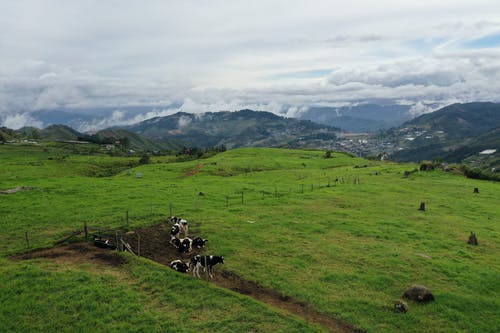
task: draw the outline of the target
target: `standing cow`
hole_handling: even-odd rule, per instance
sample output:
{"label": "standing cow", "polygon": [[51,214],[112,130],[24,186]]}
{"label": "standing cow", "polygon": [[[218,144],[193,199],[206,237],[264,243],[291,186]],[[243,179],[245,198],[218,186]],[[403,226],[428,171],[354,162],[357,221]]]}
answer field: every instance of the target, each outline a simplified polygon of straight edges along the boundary
{"label": "standing cow", "polygon": [[214,274],[214,266],[219,263],[223,264],[224,260],[223,256],[219,256],[207,255],[206,256],[196,255],[191,259],[190,266],[193,272],[193,276],[200,278],[199,271],[200,267],[204,267],[204,271],[208,270],[210,278],[213,278]]}

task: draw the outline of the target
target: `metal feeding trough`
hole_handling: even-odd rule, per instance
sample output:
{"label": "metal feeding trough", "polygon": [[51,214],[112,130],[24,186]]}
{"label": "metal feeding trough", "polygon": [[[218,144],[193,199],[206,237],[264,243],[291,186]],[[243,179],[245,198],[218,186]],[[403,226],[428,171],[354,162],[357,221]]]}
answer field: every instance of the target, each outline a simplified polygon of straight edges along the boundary
{"label": "metal feeding trough", "polygon": [[102,238],[95,235],[94,236],[94,245],[100,248],[111,249],[116,249],[116,244],[110,240],[108,239]]}

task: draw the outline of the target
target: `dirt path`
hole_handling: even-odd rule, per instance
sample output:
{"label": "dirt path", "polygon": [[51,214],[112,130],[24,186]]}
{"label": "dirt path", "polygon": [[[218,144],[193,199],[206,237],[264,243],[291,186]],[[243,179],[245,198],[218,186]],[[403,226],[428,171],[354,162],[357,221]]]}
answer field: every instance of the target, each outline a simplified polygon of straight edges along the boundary
{"label": "dirt path", "polygon": [[185,173],[185,175],[191,177],[189,176],[193,176],[202,170],[205,165],[204,164],[200,164],[195,167],[195,168],[190,170]]}
{"label": "dirt path", "polygon": [[[246,280],[235,273],[223,270],[218,272],[212,282],[219,286],[245,295],[300,317],[308,321],[322,326],[332,332],[366,332],[356,328],[351,325],[336,318],[321,313],[310,306],[274,290],[265,288],[254,282]],[[128,259],[111,250],[99,248],[88,242],[80,242],[48,249],[36,250],[12,257],[16,260],[39,258],[45,258],[64,263],[75,263],[90,262],[100,265],[110,265],[115,267],[126,263]],[[140,238],[140,252],[142,256],[165,265],[169,265],[173,259],[181,259],[186,261],[196,254],[200,254],[204,251],[196,248],[188,255],[181,255],[167,242],[170,238],[167,225],[157,224],[150,227],[136,230],[125,234],[124,238],[131,246],[133,251],[137,253]]]}

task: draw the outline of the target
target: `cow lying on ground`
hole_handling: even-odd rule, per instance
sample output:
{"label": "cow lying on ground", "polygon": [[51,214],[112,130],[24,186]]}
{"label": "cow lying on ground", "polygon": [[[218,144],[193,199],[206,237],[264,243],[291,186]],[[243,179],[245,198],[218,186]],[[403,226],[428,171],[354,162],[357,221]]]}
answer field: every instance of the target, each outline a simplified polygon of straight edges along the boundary
{"label": "cow lying on ground", "polygon": [[205,256],[197,255],[191,259],[190,266],[193,272],[193,276],[200,278],[199,271],[200,267],[204,267],[204,271],[208,269],[208,273],[211,279],[214,275],[214,266],[220,263],[224,264],[224,260],[223,256],[215,256],[209,255]]}
{"label": "cow lying on ground", "polygon": [[189,264],[187,264],[183,262],[180,260],[175,260],[170,263],[170,267],[175,270],[179,272],[184,273],[189,272],[190,269]]}
{"label": "cow lying on ground", "polygon": [[193,241],[192,239],[185,237],[187,238],[180,239],[176,238],[171,241],[172,244],[177,248],[179,253],[188,253],[192,251]]}
{"label": "cow lying on ground", "polygon": [[196,248],[200,249],[204,247],[206,242],[209,240],[205,239],[204,239],[200,237],[197,237],[193,239],[192,246],[196,247]]}
{"label": "cow lying on ground", "polygon": [[178,224],[180,229],[179,231],[183,233],[184,237],[187,237],[188,235],[188,224],[187,220],[177,217],[173,216],[168,220],[172,223],[177,224]]}

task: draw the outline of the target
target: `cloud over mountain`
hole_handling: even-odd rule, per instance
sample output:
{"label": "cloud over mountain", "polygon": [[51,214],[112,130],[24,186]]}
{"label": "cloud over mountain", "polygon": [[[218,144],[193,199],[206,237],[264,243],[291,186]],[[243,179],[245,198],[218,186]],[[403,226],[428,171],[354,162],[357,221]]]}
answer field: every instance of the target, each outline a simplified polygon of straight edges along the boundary
{"label": "cloud over mountain", "polygon": [[148,1],[147,5],[123,0],[118,7],[110,3],[97,1],[62,3],[54,0],[1,2],[0,30],[10,32],[0,35],[0,124],[16,119],[16,124],[29,123],[39,109],[73,110],[94,107],[115,107],[118,113],[105,116],[89,126],[100,127],[111,122],[124,123],[132,121],[128,115],[119,113],[121,107],[144,106],[150,110],[134,117],[140,120],[177,110],[195,113],[250,108],[294,116],[298,112],[313,105],[344,105],[376,102],[415,105],[415,110],[423,110],[418,104],[425,106],[480,100],[498,101],[500,61],[500,2],[489,0],[467,1],[399,2],[381,0],[374,9],[370,0],[354,3],[343,1],[258,1],[250,3],[243,1],[194,2],[190,1]]}

